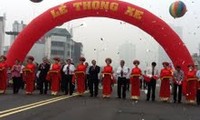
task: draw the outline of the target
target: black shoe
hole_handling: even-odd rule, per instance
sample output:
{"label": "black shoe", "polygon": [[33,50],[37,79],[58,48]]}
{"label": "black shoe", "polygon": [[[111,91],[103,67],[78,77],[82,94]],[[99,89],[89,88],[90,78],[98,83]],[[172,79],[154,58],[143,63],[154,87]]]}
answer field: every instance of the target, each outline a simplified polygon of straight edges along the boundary
{"label": "black shoe", "polygon": [[90,95],[90,97],[93,97],[93,95]]}
{"label": "black shoe", "polygon": [[146,101],[149,101],[149,99],[146,99]]}
{"label": "black shoe", "polygon": [[175,99],[173,102],[174,103],[176,103]]}

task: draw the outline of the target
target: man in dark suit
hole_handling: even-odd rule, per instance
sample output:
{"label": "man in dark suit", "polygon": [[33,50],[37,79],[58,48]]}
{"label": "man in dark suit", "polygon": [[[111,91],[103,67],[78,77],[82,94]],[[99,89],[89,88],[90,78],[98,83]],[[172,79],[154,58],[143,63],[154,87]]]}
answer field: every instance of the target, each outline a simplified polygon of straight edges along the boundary
{"label": "man in dark suit", "polygon": [[98,86],[99,82],[98,75],[100,71],[100,67],[96,65],[96,61],[94,60],[92,60],[92,66],[90,66],[89,71],[89,84],[90,96],[93,97],[93,94],[96,98],[98,94]]}
{"label": "man in dark suit", "polygon": [[[43,58],[43,63],[40,64],[38,69],[39,73],[38,72],[39,76],[38,74],[39,78],[39,84],[40,94],[47,94],[48,89],[49,85],[49,83],[46,79],[47,74],[50,68],[50,65],[47,58]],[[43,85],[45,85],[45,88],[43,88]]]}

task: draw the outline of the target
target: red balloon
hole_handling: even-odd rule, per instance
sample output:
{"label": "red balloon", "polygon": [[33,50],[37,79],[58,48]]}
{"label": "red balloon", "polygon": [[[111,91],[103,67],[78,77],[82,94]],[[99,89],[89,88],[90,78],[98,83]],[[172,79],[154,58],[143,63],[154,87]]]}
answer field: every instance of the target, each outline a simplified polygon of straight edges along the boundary
{"label": "red balloon", "polygon": [[12,65],[16,59],[23,60],[36,41],[41,37],[47,32],[55,27],[60,25],[71,20],[87,17],[106,17],[121,20],[136,26],[152,36],[164,49],[171,59],[174,65],[175,66],[180,65],[186,72],[188,64],[193,63],[192,58],[188,50],[178,35],[172,29],[169,25],[158,17],[143,8],[137,6],[126,2],[115,0],[103,0],[105,1],[99,0],[72,0],[74,1],[67,2],[60,5],[52,8],[43,13],[33,20],[18,36],[14,42],[7,55],[8,60],[7,61],[9,65]]}
{"label": "red balloon", "polygon": [[30,0],[31,2],[38,3],[44,1],[42,0]]}

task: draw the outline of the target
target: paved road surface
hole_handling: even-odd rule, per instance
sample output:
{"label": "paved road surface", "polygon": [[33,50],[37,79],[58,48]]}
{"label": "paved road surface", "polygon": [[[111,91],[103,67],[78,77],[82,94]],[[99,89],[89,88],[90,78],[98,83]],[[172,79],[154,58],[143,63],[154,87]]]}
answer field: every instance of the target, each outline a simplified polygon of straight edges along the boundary
{"label": "paved road surface", "polygon": [[[200,120],[200,106],[184,104],[164,103],[158,101],[154,102],[145,102],[145,95],[143,91],[141,100],[137,103],[129,99],[124,100],[116,98],[116,89],[113,94],[112,98],[108,99],[104,99],[100,97],[92,98],[87,94],[83,97],[74,96],[74,97],[61,96],[55,97],[48,95],[38,95],[36,92],[35,95],[27,96],[21,93],[18,95],[13,95],[10,93],[0,96],[0,120]],[[30,105],[28,110],[24,110],[23,105],[28,105],[26,104],[34,103],[38,101],[47,100],[47,99],[50,101],[44,101],[37,104]],[[5,112],[5,110],[21,106],[22,108],[16,110]],[[17,113],[9,115],[8,114],[14,111]],[[43,104],[50,102],[49,104],[43,105]],[[5,118],[1,116],[6,115]],[[54,100],[55,102],[50,103]],[[21,112],[18,111],[22,110]],[[39,105],[39,107],[36,106]]]}

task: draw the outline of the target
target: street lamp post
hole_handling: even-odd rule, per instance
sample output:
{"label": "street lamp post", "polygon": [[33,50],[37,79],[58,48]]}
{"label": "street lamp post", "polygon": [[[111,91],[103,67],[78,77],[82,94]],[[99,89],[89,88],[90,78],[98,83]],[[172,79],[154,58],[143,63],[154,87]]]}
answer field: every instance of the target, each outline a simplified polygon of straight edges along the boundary
{"label": "street lamp post", "polygon": [[70,27],[69,31],[71,35],[72,39],[74,35],[72,34],[74,34],[73,31],[75,28],[80,28],[78,27],[84,26],[83,22],[82,24],[75,26]]}
{"label": "street lamp post", "polygon": [[70,48],[70,52],[69,50],[70,54],[71,55],[69,55],[71,59],[72,57],[72,51],[73,39],[74,35],[73,30],[76,28],[80,28],[78,27],[84,26],[83,22],[82,24],[75,26],[70,26],[69,31],[69,32],[71,36],[71,38],[69,42]]}

